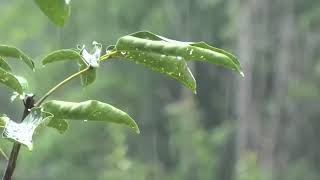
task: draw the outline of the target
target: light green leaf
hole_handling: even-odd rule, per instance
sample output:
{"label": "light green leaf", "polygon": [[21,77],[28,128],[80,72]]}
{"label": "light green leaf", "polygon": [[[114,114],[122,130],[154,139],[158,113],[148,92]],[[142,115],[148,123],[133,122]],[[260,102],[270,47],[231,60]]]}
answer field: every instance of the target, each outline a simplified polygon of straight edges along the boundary
{"label": "light green leaf", "polygon": [[57,101],[53,100],[54,101],[49,101],[42,105],[44,111],[49,112],[53,114],[55,118],[62,119],[79,120],[98,121],[111,122],[115,123],[124,124],[134,129],[139,134],[139,129],[135,121],[126,113],[108,104],[93,100],[78,103],[72,102]]}
{"label": "light green leaf", "polygon": [[6,71],[8,72],[12,72],[10,65],[1,57],[0,58],[0,68],[1,68]]}
{"label": "light green leaf", "polygon": [[52,117],[47,125],[48,127],[55,128],[57,130],[58,130],[59,133],[62,134],[68,129],[68,125],[69,126],[67,121],[63,119],[58,119],[54,117],[53,118]]}
{"label": "light green leaf", "polygon": [[4,45],[0,45],[0,56],[4,57],[8,57],[20,59],[21,60],[26,64],[33,70],[34,70],[34,63],[31,58],[30,59],[27,55],[17,48],[12,46]]}
{"label": "light green leaf", "polygon": [[38,6],[47,17],[55,24],[59,26],[63,26],[68,18],[69,18],[71,10],[70,1],[72,0],[35,0],[35,1]]}
{"label": "light green leaf", "polygon": [[[76,60],[78,63],[80,71],[81,70],[85,69],[88,65],[84,62],[84,60],[80,54],[80,52],[75,51],[77,50],[69,49],[60,49],[62,50],[58,50],[51,53],[42,59],[42,64],[45,65],[55,62],[63,61]],[[80,76],[81,80],[81,84],[84,86],[87,86],[91,84],[95,81],[96,77],[96,68],[92,67],[91,69]]]}
{"label": "light green leaf", "polygon": [[23,88],[20,83],[18,79],[12,74],[11,73],[4,70],[5,69],[0,68],[0,83],[1,83],[15,91],[21,95],[23,94]]}
{"label": "light green leaf", "polygon": [[35,130],[39,125],[43,123],[47,120],[53,117],[52,114],[42,111],[41,108],[32,108],[30,114],[25,118],[23,122],[19,123],[17,123],[13,120],[9,120],[6,124],[4,130],[2,134],[3,137],[13,141],[18,142],[28,147],[29,150],[32,150],[33,148],[32,138]]}

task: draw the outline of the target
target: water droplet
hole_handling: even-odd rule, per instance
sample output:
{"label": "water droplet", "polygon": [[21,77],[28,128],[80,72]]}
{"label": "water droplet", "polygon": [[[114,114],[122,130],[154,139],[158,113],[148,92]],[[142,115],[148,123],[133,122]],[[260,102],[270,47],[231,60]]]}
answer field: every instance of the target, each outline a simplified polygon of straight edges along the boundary
{"label": "water droplet", "polygon": [[126,52],[125,51],[121,51],[121,53],[122,55],[126,55]]}
{"label": "water droplet", "polygon": [[203,59],[204,57],[205,56],[201,56],[199,57]]}
{"label": "water droplet", "polygon": [[89,120],[84,120],[84,122],[87,122]]}
{"label": "water droplet", "polygon": [[244,73],[241,71],[240,70],[240,75],[243,77],[245,77]]}
{"label": "water droplet", "polygon": [[178,74],[179,78],[181,75],[180,71]]}
{"label": "water droplet", "polygon": [[189,53],[191,56],[193,52],[193,49],[191,49]]}
{"label": "water droplet", "polygon": [[182,60],[182,57],[181,56],[177,56],[177,60]]}

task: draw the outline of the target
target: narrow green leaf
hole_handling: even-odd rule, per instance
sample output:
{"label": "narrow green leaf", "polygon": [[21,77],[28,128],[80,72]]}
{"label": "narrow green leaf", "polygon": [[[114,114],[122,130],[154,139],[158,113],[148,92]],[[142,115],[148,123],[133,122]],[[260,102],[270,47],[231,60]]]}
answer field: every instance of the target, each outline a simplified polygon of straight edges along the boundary
{"label": "narrow green leaf", "polygon": [[42,111],[41,108],[32,108],[30,114],[26,117],[22,123],[17,123],[13,120],[9,120],[6,124],[4,130],[2,134],[3,137],[13,141],[18,142],[28,147],[29,150],[32,150],[33,148],[32,138],[35,130],[39,125],[43,123],[47,120],[51,118],[52,118],[52,114]]}
{"label": "narrow green leaf", "polygon": [[1,68],[6,71],[8,72],[12,72],[12,70],[9,64],[1,57],[0,58],[0,68]]}
{"label": "narrow green leaf", "polygon": [[47,125],[48,127],[55,128],[57,130],[58,130],[59,133],[62,134],[68,129],[68,125],[69,126],[67,121],[63,119],[59,119],[54,117],[53,118],[52,117]]}
{"label": "narrow green leaf", "polygon": [[[84,61],[84,60],[80,54],[80,52],[75,51],[77,50],[69,49],[60,49],[62,50],[58,50],[51,53],[42,59],[42,64],[45,65],[55,62],[66,61],[72,60],[76,60],[78,63],[80,71],[81,70],[85,69],[87,66],[87,65]],[[91,84],[95,81],[96,77],[96,68],[92,67],[91,69],[80,76],[81,80],[81,84],[84,86],[87,86]]]}
{"label": "narrow green leaf", "polygon": [[71,10],[70,1],[72,0],[35,0],[35,1],[38,6],[47,17],[55,24],[59,26],[63,26],[68,18],[69,18]]}
{"label": "narrow green leaf", "polygon": [[53,114],[55,118],[61,119],[80,120],[97,121],[112,122],[126,125],[134,129],[139,134],[139,129],[136,123],[129,115],[122,111],[108,104],[93,100],[78,103],[70,102],[58,101],[52,100],[54,101],[49,101],[42,105],[44,111],[49,112]]}
{"label": "narrow green leaf", "polygon": [[0,68],[0,83],[1,83],[15,91],[21,95],[23,94],[23,88],[20,83],[18,79],[12,74],[11,73],[4,70],[5,69]]}
{"label": "narrow green leaf", "polygon": [[12,46],[2,45],[0,45],[0,56],[5,57],[7,57],[16,58],[21,60],[26,64],[33,70],[34,70],[34,63],[31,58],[30,59],[27,55],[17,48]]}

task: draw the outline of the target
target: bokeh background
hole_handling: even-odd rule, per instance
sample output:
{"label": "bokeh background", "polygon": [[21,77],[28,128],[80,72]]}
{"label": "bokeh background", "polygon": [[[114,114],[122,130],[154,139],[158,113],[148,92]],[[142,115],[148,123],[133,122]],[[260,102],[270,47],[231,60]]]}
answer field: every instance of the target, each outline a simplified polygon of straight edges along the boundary
{"label": "bokeh background", "polygon": [[[81,122],[70,122],[69,130],[62,136],[52,129],[43,130],[36,135],[34,152],[30,152],[24,147],[19,157],[15,178],[20,180],[185,180],[320,180],[320,50],[320,1],[316,0],[136,0],[73,0],[71,17],[63,28],[57,28],[42,13],[33,1],[9,0],[0,0],[0,43],[18,46],[34,58],[38,66],[35,74],[14,61],[10,62],[14,67],[16,74],[26,76],[33,90],[38,98],[47,90],[66,76],[78,70],[74,63],[58,63],[45,67],[40,64],[40,59],[53,50],[64,48],[73,48],[80,44],[90,45],[94,40],[106,45],[114,44],[119,37],[140,30],[148,30],[170,38],[185,41],[206,41],[210,44],[233,52],[241,61],[246,77],[242,78],[236,73],[210,64],[196,63],[189,64],[198,82],[197,95],[193,94],[174,80],[133,63],[116,60],[107,61],[98,71],[98,77],[95,84],[83,89],[77,79],[55,93],[52,99],[74,101],[96,99],[109,103],[126,111],[135,118],[141,129],[141,134],[137,135],[128,128],[113,124]],[[21,101],[10,102],[11,93],[7,88],[0,87],[0,112],[5,113],[14,118],[20,118],[22,111]],[[8,154],[12,144],[1,140],[0,144]],[[0,176],[5,166],[5,159],[0,157]]]}

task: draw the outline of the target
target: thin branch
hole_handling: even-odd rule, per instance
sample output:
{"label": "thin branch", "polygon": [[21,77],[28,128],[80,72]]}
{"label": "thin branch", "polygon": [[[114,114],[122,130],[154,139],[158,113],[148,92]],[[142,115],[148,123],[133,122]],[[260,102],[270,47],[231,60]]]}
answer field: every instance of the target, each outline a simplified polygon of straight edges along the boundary
{"label": "thin branch", "polygon": [[47,98],[59,88],[73,79],[79,76],[87,71],[92,67],[88,66],[86,68],[70,76],[64,80],[62,81],[54,87],[51,89],[41,98],[40,99],[35,105],[36,107],[42,104],[45,99]]}

